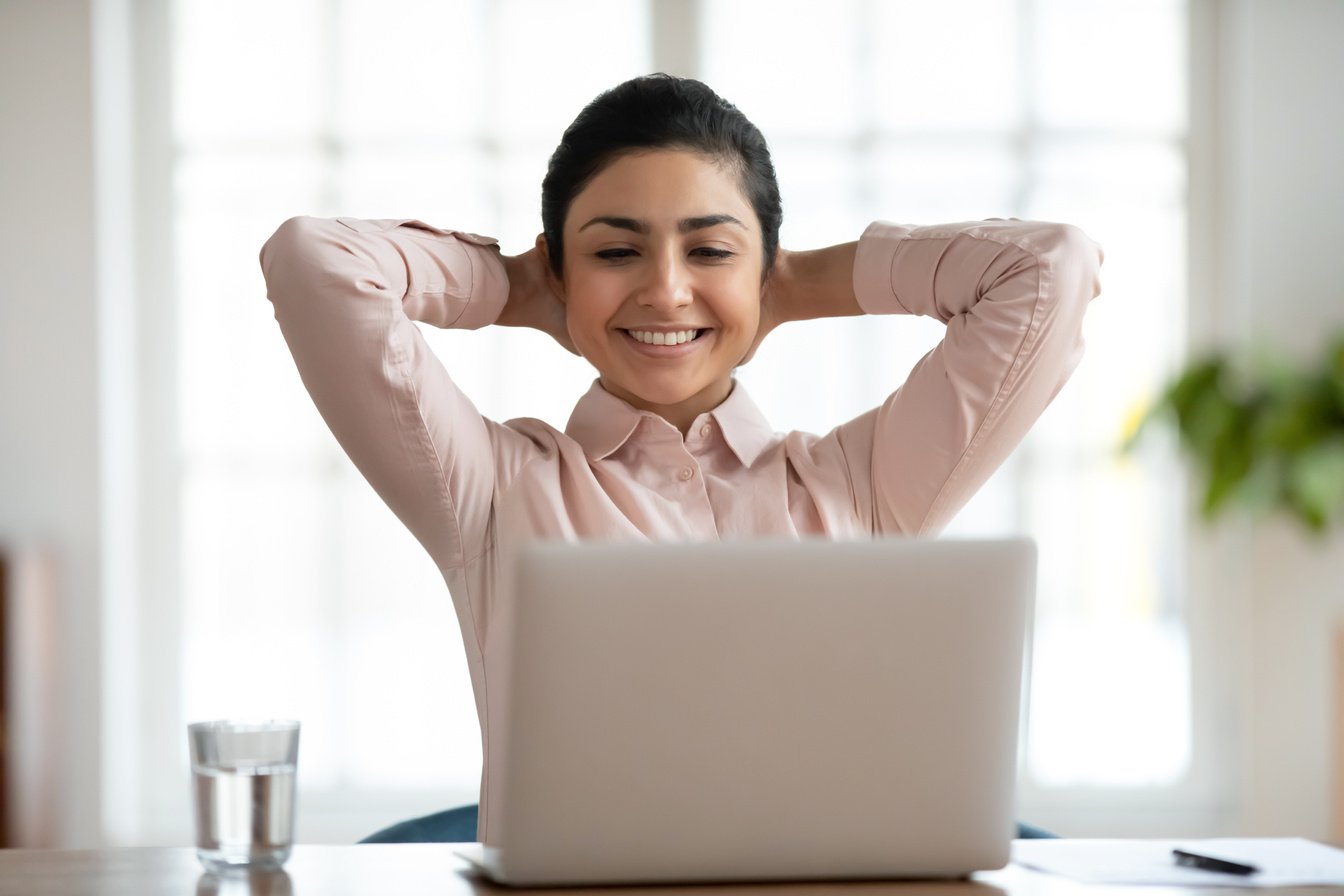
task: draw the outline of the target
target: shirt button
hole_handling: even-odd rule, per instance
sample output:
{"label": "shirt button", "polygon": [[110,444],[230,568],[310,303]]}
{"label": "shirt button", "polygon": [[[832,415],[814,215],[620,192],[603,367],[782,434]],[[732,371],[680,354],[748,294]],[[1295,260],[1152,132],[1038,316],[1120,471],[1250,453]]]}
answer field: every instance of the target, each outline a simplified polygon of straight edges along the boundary
{"label": "shirt button", "polygon": [[707,423],[700,428],[699,433],[701,437],[708,437],[712,429],[711,425]]}
{"label": "shirt button", "polygon": [[687,481],[691,479],[694,474],[691,468],[688,467],[681,470],[679,476],[682,481]]}

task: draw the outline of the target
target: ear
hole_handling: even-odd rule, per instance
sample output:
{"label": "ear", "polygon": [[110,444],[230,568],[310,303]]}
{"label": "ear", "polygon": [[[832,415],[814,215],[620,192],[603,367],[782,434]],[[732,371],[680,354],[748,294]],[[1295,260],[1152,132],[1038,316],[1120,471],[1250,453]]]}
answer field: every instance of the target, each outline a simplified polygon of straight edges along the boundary
{"label": "ear", "polygon": [[551,266],[547,240],[544,234],[538,234],[535,244],[535,248],[541,260],[549,288],[562,304],[566,304],[566,296],[563,278],[557,276]]}

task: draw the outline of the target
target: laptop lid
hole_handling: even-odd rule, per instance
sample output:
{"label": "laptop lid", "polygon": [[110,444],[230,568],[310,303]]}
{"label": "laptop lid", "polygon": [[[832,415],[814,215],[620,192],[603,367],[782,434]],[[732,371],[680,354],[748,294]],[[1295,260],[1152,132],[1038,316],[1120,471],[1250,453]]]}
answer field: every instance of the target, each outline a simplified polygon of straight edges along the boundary
{"label": "laptop lid", "polygon": [[1024,633],[1036,575],[1032,542],[896,539],[854,543],[772,541],[683,544],[533,544],[519,554],[505,641],[508,684],[502,711],[503,767],[492,769],[488,811],[496,814],[485,853],[495,879],[521,885],[958,876],[1007,863],[1011,841]]}

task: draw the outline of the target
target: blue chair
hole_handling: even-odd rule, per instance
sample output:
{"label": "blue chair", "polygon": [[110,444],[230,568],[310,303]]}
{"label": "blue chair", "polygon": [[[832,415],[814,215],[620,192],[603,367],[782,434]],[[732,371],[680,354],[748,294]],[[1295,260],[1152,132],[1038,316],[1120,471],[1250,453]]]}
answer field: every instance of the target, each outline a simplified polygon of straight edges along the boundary
{"label": "blue chair", "polygon": [[478,839],[478,805],[471,804],[400,822],[379,831],[363,839],[359,843],[386,843],[473,842]]}
{"label": "blue chair", "polygon": [[[360,841],[362,843],[471,842],[477,840],[478,805],[472,804],[401,822],[381,830]],[[1016,836],[1020,839],[1054,839],[1058,836],[1038,828],[1018,822]]]}

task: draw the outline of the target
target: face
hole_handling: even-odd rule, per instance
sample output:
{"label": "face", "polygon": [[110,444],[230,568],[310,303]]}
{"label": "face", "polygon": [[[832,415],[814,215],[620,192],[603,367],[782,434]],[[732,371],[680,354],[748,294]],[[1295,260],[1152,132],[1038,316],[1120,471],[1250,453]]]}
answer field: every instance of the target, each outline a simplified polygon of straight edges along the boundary
{"label": "face", "polygon": [[654,411],[684,431],[696,416],[720,404],[732,390],[731,374],[753,342],[759,321],[763,265],[760,225],[735,173],[714,159],[688,151],[661,150],[624,155],[605,168],[574,198],[564,224],[563,280],[555,285],[566,305],[568,329],[578,351],[597,368],[603,388],[638,408]]}

